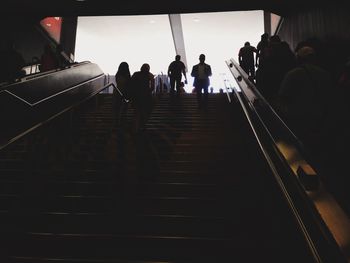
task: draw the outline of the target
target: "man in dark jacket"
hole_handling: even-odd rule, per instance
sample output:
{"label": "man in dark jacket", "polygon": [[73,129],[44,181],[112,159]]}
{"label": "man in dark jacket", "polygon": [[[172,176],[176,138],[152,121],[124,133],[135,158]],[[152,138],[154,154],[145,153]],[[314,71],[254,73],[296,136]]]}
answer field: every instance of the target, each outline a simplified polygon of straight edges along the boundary
{"label": "man in dark jacket", "polygon": [[153,104],[152,99],[152,92],[154,91],[155,87],[154,75],[150,71],[150,64],[144,63],[141,67],[140,71],[134,72],[131,78],[130,86],[131,88],[131,97],[134,109],[135,109],[135,117],[134,128],[135,133],[142,131],[145,127],[145,125],[152,111]]}
{"label": "man in dark jacket", "polygon": [[249,44],[251,43],[249,42],[245,42],[245,45],[239,51],[239,57],[238,55],[240,65],[245,72],[253,79],[255,78],[255,72],[254,57],[254,53],[257,53],[257,49]]}
{"label": "man in dark jacket", "polygon": [[[205,55],[201,54],[199,57],[200,64],[194,65],[192,69],[191,76],[194,77],[194,81],[193,86],[195,87],[196,91],[197,99],[198,103],[198,107],[201,108],[202,106],[207,107],[208,99],[208,89],[210,82],[209,78],[212,74],[211,68],[209,64],[204,63],[205,59]],[[201,95],[204,93],[204,96]]]}
{"label": "man in dark jacket", "polygon": [[318,146],[322,134],[327,116],[330,109],[330,99],[329,90],[332,85],[330,73],[326,71],[317,65],[317,55],[313,47],[306,46],[301,48],[297,52],[297,66],[286,74],[281,84],[279,92],[279,99],[280,103],[279,110],[281,115],[292,130],[303,143],[308,146]]}
{"label": "man in dark jacket", "polygon": [[187,83],[186,70],[185,64],[180,60],[181,58],[181,56],[176,54],[175,61],[171,62],[171,63],[168,68],[168,75],[170,79],[170,94],[173,95],[174,93],[175,85],[176,87],[176,91],[178,95],[179,95],[181,91],[180,86],[182,77],[182,73],[184,75],[185,79],[185,83]]}

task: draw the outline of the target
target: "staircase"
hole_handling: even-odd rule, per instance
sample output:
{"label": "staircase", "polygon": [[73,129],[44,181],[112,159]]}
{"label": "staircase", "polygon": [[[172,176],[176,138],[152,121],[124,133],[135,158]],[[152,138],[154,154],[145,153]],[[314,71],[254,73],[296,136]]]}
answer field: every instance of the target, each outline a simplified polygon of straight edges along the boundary
{"label": "staircase", "polygon": [[225,94],[210,94],[207,110],[197,110],[196,97],[190,94],[184,94],[178,98],[171,98],[166,95],[156,98],[152,115],[146,126],[146,130],[136,134],[132,132],[133,109],[131,105],[122,120],[118,119],[118,107],[114,104],[112,96],[104,94],[74,115],[72,126],[63,118],[52,125],[13,144],[0,152],[0,220],[1,262],[23,262],[27,263],[56,262],[145,262],[314,262],[275,182],[238,103],[229,104]]}

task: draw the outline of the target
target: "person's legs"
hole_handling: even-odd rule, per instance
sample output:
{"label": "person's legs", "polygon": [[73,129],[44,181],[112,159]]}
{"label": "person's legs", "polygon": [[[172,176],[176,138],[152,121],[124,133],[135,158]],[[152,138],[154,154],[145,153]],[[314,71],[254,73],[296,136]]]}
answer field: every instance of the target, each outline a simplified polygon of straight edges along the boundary
{"label": "person's legs", "polygon": [[170,78],[170,95],[173,95],[174,94],[175,84],[176,79],[174,78]]}
{"label": "person's legs", "polygon": [[177,95],[180,95],[181,91],[180,89],[181,83],[181,78],[182,77],[176,79],[176,91]]}
{"label": "person's legs", "polygon": [[202,102],[201,104],[202,96],[202,90],[201,85],[200,87],[199,85],[195,87],[196,91],[196,95],[197,99],[198,108],[201,108],[202,104],[201,106]]}
{"label": "person's legs", "polygon": [[250,75],[254,80],[255,78],[255,66],[254,65],[250,65],[249,69]]}
{"label": "person's legs", "polygon": [[208,87],[206,84],[203,88],[204,95],[203,98],[203,105],[206,109],[208,105]]}
{"label": "person's legs", "polygon": [[247,67],[247,66],[244,62],[243,64],[242,62],[241,67],[245,72],[248,76],[249,74],[249,67]]}

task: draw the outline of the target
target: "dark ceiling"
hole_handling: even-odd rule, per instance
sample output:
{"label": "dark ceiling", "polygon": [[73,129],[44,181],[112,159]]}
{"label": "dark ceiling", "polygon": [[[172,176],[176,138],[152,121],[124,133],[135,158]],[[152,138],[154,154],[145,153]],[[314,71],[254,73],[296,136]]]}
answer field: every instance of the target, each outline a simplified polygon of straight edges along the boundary
{"label": "dark ceiling", "polygon": [[232,11],[259,10],[263,10],[275,13],[283,16],[292,12],[304,10],[318,6],[325,1],[307,0],[215,0],[129,0],[87,0],[83,1],[71,0],[32,0],[28,1],[18,0],[2,0],[0,12],[4,15],[16,15],[27,16],[31,15],[40,16],[74,16],[78,15],[82,16],[95,15],[121,15],[154,14],[188,13],[203,12]]}

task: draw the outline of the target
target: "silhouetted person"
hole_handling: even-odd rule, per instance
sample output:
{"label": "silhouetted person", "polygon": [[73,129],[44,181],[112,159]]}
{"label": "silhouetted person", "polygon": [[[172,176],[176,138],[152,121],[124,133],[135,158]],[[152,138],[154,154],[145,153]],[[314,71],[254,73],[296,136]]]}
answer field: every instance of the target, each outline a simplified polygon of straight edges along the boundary
{"label": "silhouetted person", "polygon": [[329,110],[328,96],[331,83],[330,74],[315,64],[316,56],[314,49],[308,46],[298,49],[297,58],[297,67],[289,71],[283,79],[279,93],[279,97],[282,117],[290,127],[297,137],[311,149],[315,149],[315,147],[320,141],[321,132],[324,127],[324,122]]}
{"label": "silhouetted person", "polygon": [[280,54],[282,57],[281,61],[282,61],[284,69],[285,70],[289,71],[290,70],[296,66],[296,58],[294,53],[291,49],[289,45],[286,41],[282,41],[280,47]]}
{"label": "silhouetted person", "polygon": [[168,91],[168,86],[169,80],[168,75],[164,75],[162,71],[160,75],[159,73],[155,79],[156,87],[156,91],[157,95],[161,95],[161,93],[167,93]]}
{"label": "silhouetted person", "polygon": [[264,60],[263,66],[259,70],[259,79],[257,83],[257,86],[261,93],[268,102],[274,107],[275,107],[278,100],[277,98],[281,83],[287,72],[295,66],[294,57],[293,53],[290,49],[288,43],[282,42],[278,35],[273,35],[270,39],[266,58]]}
{"label": "silhouetted person", "polygon": [[269,43],[269,37],[268,33],[265,33],[261,35],[261,39],[257,46],[256,60],[255,65],[257,67],[256,71],[255,82],[258,88],[261,81],[261,77],[263,69],[265,59],[268,55]]}
{"label": "silhouetted person", "polygon": [[350,57],[347,62],[344,63],[334,91],[328,93],[328,98],[332,104],[330,108],[331,111],[325,125],[324,138],[323,137],[320,151],[323,158],[320,163],[322,164],[325,171],[324,175],[330,175],[322,180],[327,183],[327,188],[332,192],[346,212],[350,215],[350,194],[349,190],[350,184],[350,178],[347,173],[343,173],[348,169],[348,153],[350,145],[350,129],[349,125],[350,119],[350,104],[347,102],[350,95]]}
{"label": "silhouetted person", "polygon": [[59,61],[57,56],[55,52],[54,52],[49,44],[45,45],[43,54],[41,55],[40,64],[39,68],[41,72],[57,69],[59,66]]}
{"label": "silhouetted person", "polygon": [[280,41],[282,42],[278,45],[278,49],[274,52],[276,52],[275,57],[276,55],[276,64],[275,68],[276,74],[276,85],[276,95],[278,94],[282,80],[288,72],[296,67],[296,57],[294,53],[291,49],[288,43],[284,41]]}
{"label": "silhouetted person", "polygon": [[180,86],[179,87],[180,93],[186,93],[185,88],[184,90],[185,84],[184,82],[180,82]]}
{"label": "silhouetted person", "polygon": [[163,92],[166,93],[168,92],[168,87],[165,82],[164,84],[163,82]]}
{"label": "silhouetted person", "polygon": [[194,79],[193,86],[195,87],[197,96],[198,106],[200,109],[202,106],[207,107],[208,99],[208,88],[210,84],[210,82],[209,77],[212,75],[211,66],[203,62],[205,62],[205,54],[200,54],[199,59],[200,63],[196,65],[194,65],[192,69],[191,76],[195,78]]}
{"label": "silhouetted person", "polygon": [[245,42],[244,47],[240,48],[238,56],[239,62],[240,65],[245,72],[254,79],[255,77],[255,66],[254,61],[255,61],[254,57],[254,53],[258,52],[256,51],[258,50],[254,47],[250,45],[250,42]]}
{"label": "silhouetted person", "polygon": [[131,76],[128,63],[126,62],[121,62],[118,68],[117,72],[115,76],[115,79],[117,87],[123,94],[126,98],[128,98],[130,93],[129,88],[131,77]]}
{"label": "silhouetted person", "polygon": [[26,72],[22,69],[25,65],[25,61],[23,57],[14,47],[13,43],[9,42],[7,42],[1,47],[0,56],[1,63],[0,78],[0,82],[13,82],[17,79],[24,76]]}
{"label": "silhouetted person", "polygon": [[144,63],[141,67],[140,71],[134,73],[131,78],[132,96],[131,95],[133,105],[135,109],[135,114],[136,112],[134,127],[136,133],[142,130],[151,112],[152,108],[152,93],[155,87],[154,75],[150,72],[150,68],[149,64]]}
{"label": "silhouetted person", "polygon": [[256,67],[264,66],[263,65],[264,60],[267,56],[269,43],[269,37],[268,33],[265,33],[261,35],[261,39],[257,46],[256,61]]}
{"label": "silhouetted person", "polygon": [[[118,68],[117,72],[115,76],[115,79],[117,87],[123,95],[125,99],[129,99],[130,95],[130,88],[131,76],[128,63],[126,62],[121,62]],[[121,123],[124,114],[126,113],[128,105],[125,101],[122,100],[122,98],[119,93],[115,90],[113,92],[116,105],[120,105],[119,110],[119,120]]]}
{"label": "silhouetted person", "polygon": [[181,57],[180,55],[176,55],[175,57],[175,61],[171,62],[168,68],[168,75],[170,79],[170,95],[173,95],[175,87],[176,87],[176,91],[178,95],[179,94],[181,93],[180,86],[182,77],[182,73],[184,75],[185,79],[185,83],[187,83],[186,70],[185,64],[181,61],[180,62]]}
{"label": "silhouetted person", "polygon": [[157,84],[156,85],[156,93],[159,94],[163,93],[163,82],[162,78],[158,75],[156,79],[157,83],[156,81]]}

